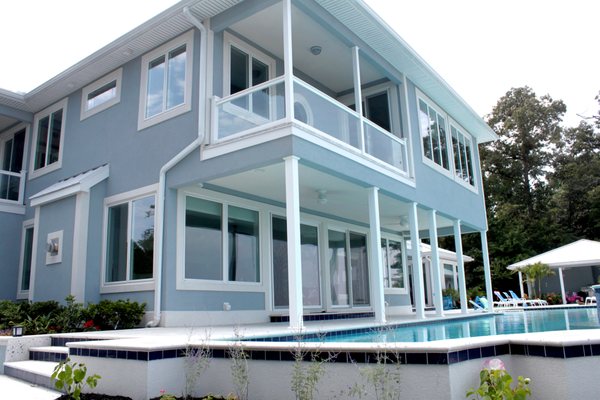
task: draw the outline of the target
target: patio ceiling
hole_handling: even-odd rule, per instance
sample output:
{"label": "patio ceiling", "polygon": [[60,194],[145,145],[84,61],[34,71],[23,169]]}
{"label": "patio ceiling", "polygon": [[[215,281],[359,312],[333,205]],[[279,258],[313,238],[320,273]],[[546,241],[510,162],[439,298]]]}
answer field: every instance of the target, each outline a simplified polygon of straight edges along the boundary
{"label": "patio ceiling", "polygon": [[[363,186],[304,165],[300,164],[299,169],[300,205],[302,209],[316,215],[329,216],[336,219],[348,221],[365,225],[369,225],[368,193],[367,184]],[[279,163],[212,180],[205,183],[205,187],[225,191],[229,191],[284,206],[285,202],[285,184],[284,163]],[[410,203],[380,193],[379,199],[380,207],[380,220],[383,229],[404,233],[409,232],[409,221],[408,216]],[[425,230],[429,228],[427,210],[418,208],[419,230]],[[452,227],[452,221],[439,215],[437,221],[439,229]],[[319,199],[320,191],[326,199],[326,202]]]}

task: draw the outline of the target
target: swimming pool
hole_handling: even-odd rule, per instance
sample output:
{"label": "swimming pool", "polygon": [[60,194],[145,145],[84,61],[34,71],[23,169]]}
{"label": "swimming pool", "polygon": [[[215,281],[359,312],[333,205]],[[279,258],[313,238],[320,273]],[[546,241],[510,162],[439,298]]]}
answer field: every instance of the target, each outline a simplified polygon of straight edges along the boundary
{"label": "swimming pool", "polygon": [[305,338],[305,341],[346,342],[424,342],[451,339],[485,336],[565,330],[600,329],[596,308],[590,308],[550,309],[530,311],[509,312],[477,318],[450,320],[420,324],[405,325],[352,333],[337,332],[319,336]]}

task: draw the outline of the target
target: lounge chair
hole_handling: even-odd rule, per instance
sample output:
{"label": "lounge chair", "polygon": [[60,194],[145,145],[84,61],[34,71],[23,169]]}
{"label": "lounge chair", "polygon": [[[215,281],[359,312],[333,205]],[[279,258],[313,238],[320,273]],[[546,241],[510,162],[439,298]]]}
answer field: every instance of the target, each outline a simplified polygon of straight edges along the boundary
{"label": "lounge chair", "polygon": [[592,305],[597,304],[596,297],[594,296],[587,296],[585,300],[585,305]]}
{"label": "lounge chair", "polygon": [[478,304],[474,301],[473,300],[469,300],[469,302],[473,307],[475,310],[479,311],[483,311],[484,309],[483,307]]}
{"label": "lounge chair", "polygon": [[509,292],[513,300],[519,303],[525,307],[530,306],[540,306],[542,305],[541,300],[531,299],[523,299],[518,296],[514,291],[510,290],[509,291]]}
{"label": "lounge chair", "polygon": [[511,299],[505,297],[498,291],[494,291],[494,293],[499,300],[499,302],[494,302],[495,307],[496,306],[503,307],[518,307],[519,305],[517,302]]}

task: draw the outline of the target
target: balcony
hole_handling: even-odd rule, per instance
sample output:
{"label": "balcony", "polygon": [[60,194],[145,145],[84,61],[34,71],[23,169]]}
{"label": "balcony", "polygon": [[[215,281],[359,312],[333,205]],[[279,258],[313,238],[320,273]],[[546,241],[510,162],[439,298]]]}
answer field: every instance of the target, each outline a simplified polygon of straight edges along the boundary
{"label": "balcony", "polygon": [[[383,164],[403,176],[408,177],[408,157],[406,140],[396,136],[377,125],[350,108],[296,77],[293,77],[294,123],[298,124],[314,135],[335,143],[339,149],[359,155],[376,163]],[[286,97],[284,75],[223,98],[215,97],[212,103],[212,129],[211,140],[212,144],[222,143],[265,131],[292,120],[286,113],[285,101]]]}

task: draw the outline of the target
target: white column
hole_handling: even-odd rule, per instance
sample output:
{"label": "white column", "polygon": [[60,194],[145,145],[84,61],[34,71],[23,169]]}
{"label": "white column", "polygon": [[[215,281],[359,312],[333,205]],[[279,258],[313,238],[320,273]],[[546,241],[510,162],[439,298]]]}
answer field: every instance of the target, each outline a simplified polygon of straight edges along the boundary
{"label": "white column", "polygon": [[463,254],[461,232],[460,220],[454,220],[454,235],[457,261],[458,273],[458,279],[459,291],[461,306],[461,313],[468,313],[468,302],[467,297]]}
{"label": "white column", "polygon": [[486,296],[488,303],[489,311],[493,311],[493,289],[491,275],[491,270],[489,258],[489,254],[487,238],[487,234],[485,230],[480,231],[482,254],[484,272],[484,278],[485,282]]}
{"label": "white column", "polygon": [[423,277],[422,260],[420,248],[419,228],[418,224],[417,203],[413,202],[410,206],[409,213],[410,235],[411,239],[413,268],[412,272],[413,280],[413,285],[415,308],[417,319],[425,319],[424,306],[424,288]]}
{"label": "white column", "polygon": [[370,241],[369,258],[369,264],[371,287],[371,298],[372,304],[375,314],[375,321],[381,323],[386,323],[384,291],[383,280],[383,265],[381,251],[381,242],[380,225],[378,187],[370,187],[368,191],[369,217],[369,237]]}
{"label": "white column", "polygon": [[286,114],[285,116],[288,121],[294,120],[294,107],[293,84],[293,48],[292,29],[291,0],[283,0],[283,37],[284,67],[285,107]]}
{"label": "white column", "polygon": [[89,218],[90,196],[89,192],[81,192],[76,195],[75,216],[73,239],[72,269],[71,274],[71,293],[75,298],[78,303],[85,303],[85,291],[87,252],[88,228]]}
{"label": "white column", "polygon": [[[561,290],[562,300],[563,304],[567,304],[565,289],[564,283],[563,270],[562,268],[558,268],[558,272],[559,276]],[[538,295],[541,299],[541,293],[540,293]]]}
{"label": "white column", "polygon": [[520,292],[520,296],[523,300],[524,296],[524,291],[523,280],[523,276],[522,271],[518,271],[519,282]]}
{"label": "white column", "polygon": [[[353,64],[354,92],[355,98],[355,109],[358,114],[362,117],[363,113],[362,106],[362,92],[360,74],[360,60],[359,49],[356,45],[352,48]],[[364,126],[361,120],[359,127],[361,146],[361,150],[365,151],[364,130]]]}
{"label": "white column", "polygon": [[433,281],[432,280],[433,303],[435,307],[437,316],[443,316],[443,303],[440,266],[437,229],[437,225],[436,210],[430,210],[429,215],[429,233],[431,245],[431,266]]}
{"label": "white column", "polygon": [[297,330],[301,330],[303,326],[303,308],[302,285],[301,249],[300,232],[300,215],[298,157],[293,156],[285,158],[286,217],[287,233],[288,278],[290,328]]}

